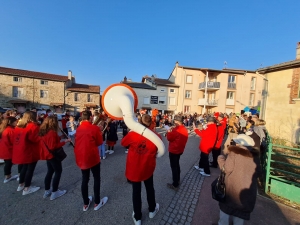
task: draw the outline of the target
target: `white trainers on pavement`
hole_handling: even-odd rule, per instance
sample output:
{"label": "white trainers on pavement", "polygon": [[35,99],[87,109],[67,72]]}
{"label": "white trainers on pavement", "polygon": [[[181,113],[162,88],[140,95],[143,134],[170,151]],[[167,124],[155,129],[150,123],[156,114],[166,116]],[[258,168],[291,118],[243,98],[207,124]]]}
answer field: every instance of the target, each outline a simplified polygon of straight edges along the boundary
{"label": "white trainers on pavement", "polygon": [[200,171],[200,174],[204,176],[210,177],[210,174],[206,174],[204,171]]}
{"label": "white trainers on pavement", "polygon": [[155,211],[153,212],[149,212],[149,217],[150,219],[154,218],[157,213],[158,213],[159,209],[159,205],[160,204],[156,203]]}
{"label": "white trainers on pavement", "polygon": [[84,205],[83,208],[83,210],[84,212],[88,210],[90,205],[92,201],[92,196],[87,197],[89,198],[89,204],[88,205]]}
{"label": "white trainers on pavement", "polygon": [[44,199],[51,196],[52,190],[52,188],[48,189],[50,190],[45,190],[43,197]]}
{"label": "white trainers on pavement", "polygon": [[109,153],[107,154],[113,154],[115,152],[113,150],[109,150]]}
{"label": "white trainers on pavement", "polygon": [[52,192],[50,199],[50,200],[54,200],[60,197],[66,193],[68,191],[64,190],[59,190],[59,188],[56,192]]}
{"label": "white trainers on pavement", "polygon": [[134,216],[134,212],[133,211],[132,217],[135,225],[141,225],[141,220],[139,220],[137,221]]}
{"label": "white trainers on pavement", "polygon": [[18,178],[18,175],[14,175],[9,178],[5,179],[4,178],[4,183],[8,183],[10,181],[14,180]]}
{"label": "white trainers on pavement", "polygon": [[31,186],[26,190],[28,191],[23,190],[22,196],[23,195],[27,195],[35,192],[39,190],[40,188],[41,187]]}
{"label": "white trainers on pavement", "polygon": [[23,190],[24,188],[24,184],[23,186],[19,185],[17,189],[18,192]]}
{"label": "white trainers on pavement", "polygon": [[99,204],[95,204],[94,207],[95,212],[97,210],[98,210],[107,203],[108,199],[108,197],[105,197],[101,199]]}
{"label": "white trainers on pavement", "polygon": [[204,171],[204,169],[199,167],[200,166],[194,166],[194,168],[200,171]]}

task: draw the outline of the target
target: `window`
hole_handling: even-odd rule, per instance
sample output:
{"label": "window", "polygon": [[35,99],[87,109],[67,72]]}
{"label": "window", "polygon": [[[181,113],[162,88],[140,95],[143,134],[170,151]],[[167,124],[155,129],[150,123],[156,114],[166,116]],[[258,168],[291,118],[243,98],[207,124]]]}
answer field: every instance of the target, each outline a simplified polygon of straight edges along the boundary
{"label": "window", "polygon": [[13,91],[12,96],[15,97],[20,97],[18,98],[23,97],[23,88],[18,87],[14,86],[13,87]]}
{"label": "window", "polygon": [[187,75],[186,78],[186,83],[192,83],[193,80],[192,77],[193,79],[192,75]]}
{"label": "window", "polygon": [[235,83],[235,77],[237,77],[233,75],[229,75],[228,78],[228,83]]}
{"label": "window", "polygon": [[189,113],[190,111],[190,106],[184,106],[184,113]]}
{"label": "window", "polygon": [[44,90],[40,90],[40,98],[48,98],[48,91]]}
{"label": "window", "polygon": [[40,82],[41,85],[48,85],[48,81],[42,80]]}
{"label": "window", "polygon": [[191,98],[191,93],[193,93],[189,90],[186,90],[185,93],[185,98]]}
{"label": "window", "polygon": [[169,105],[175,105],[176,104],[175,101],[175,97],[169,97]]}
{"label": "window", "polygon": [[79,101],[79,93],[74,93],[74,101]]}
{"label": "window", "polygon": [[251,80],[251,90],[255,90],[256,82],[256,77],[252,77]]}
{"label": "window", "polygon": [[254,106],[254,93],[251,93],[250,96],[249,102],[249,106]]}
{"label": "window", "polygon": [[175,89],[174,88],[170,88],[169,91],[171,93],[175,93]]}
{"label": "window", "polygon": [[87,102],[92,102],[93,101],[92,94],[87,94]]}
{"label": "window", "polygon": [[144,97],[143,102],[143,104],[150,104],[150,98],[148,97]]}
{"label": "window", "polygon": [[227,94],[227,99],[234,99],[234,92],[228,91]]}
{"label": "window", "polygon": [[13,77],[13,81],[16,82],[22,82],[22,78],[20,77]]}
{"label": "window", "polygon": [[160,90],[160,92],[165,92],[167,90],[163,88],[163,89]]}
{"label": "window", "polygon": [[159,97],[158,102],[159,100],[159,104],[161,104],[165,105],[166,103],[166,97],[165,96],[163,97]]}

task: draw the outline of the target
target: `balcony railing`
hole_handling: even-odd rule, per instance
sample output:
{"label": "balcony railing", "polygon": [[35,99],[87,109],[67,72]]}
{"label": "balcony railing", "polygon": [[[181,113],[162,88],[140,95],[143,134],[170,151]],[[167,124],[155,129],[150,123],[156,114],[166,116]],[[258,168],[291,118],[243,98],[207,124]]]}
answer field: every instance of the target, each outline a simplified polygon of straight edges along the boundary
{"label": "balcony railing", "polygon": [[228,89],[236,89],[236,83],[230,82],[228,84]]}
{"label": "balcony railing", "polygon": [[[209,82],[211,81],[207,82],[207,89],[210,90],[216,90],[220,89],[220,82]],[[199,90],[205,90],[206,84],[206,82],[203,82],[199,84]]]}
{"label": "balcony railing", "polygon": [[212,99],[214,100],[210,99],[207,99],[207,100],[204,98],[200,99],[198,99],[198,105],[203,106],[203,105],[210,106],[217,106],[218,104],[218,100]]}

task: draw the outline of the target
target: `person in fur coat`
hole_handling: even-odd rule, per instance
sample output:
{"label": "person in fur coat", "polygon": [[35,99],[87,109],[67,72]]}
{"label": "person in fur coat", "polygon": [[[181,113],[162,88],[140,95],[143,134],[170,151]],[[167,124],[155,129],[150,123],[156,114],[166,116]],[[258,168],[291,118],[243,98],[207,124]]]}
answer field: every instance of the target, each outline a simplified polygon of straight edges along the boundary
{"label": "person in fur coat", "polygon": [[219,225],[229,225],[229,217],[232,216],[234,225],[242,225],[245,220],[250,220],[250,214],[253,210],[255,205],[257,192],[257,178],[261,171],[259,160],[259,151],[253,148],[254,144],[254,141],[249,135],[241,134],[233,139],[237,146],[231,145],[224,152],[226,156],[222,155],[218,156],[218,163],[221,170],[224,166],[225,173],[226,197],[225,202],[219,202],[220,212],[220,216]]}

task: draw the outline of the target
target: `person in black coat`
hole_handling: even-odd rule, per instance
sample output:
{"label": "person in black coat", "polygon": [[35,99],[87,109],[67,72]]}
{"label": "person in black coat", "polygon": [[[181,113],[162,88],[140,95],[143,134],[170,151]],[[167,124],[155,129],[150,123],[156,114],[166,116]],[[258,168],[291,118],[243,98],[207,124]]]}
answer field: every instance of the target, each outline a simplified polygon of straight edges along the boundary
{"label": "person in black coat", "polygon": [[107,132],[107,141],[106,141],[108,148],[109,154],[113,154],[114,152],[114,146],[116,143],[118,139],[117,131],[118,123],[117,125],[116,121],[112,121],[109,117],[108,121]]}

